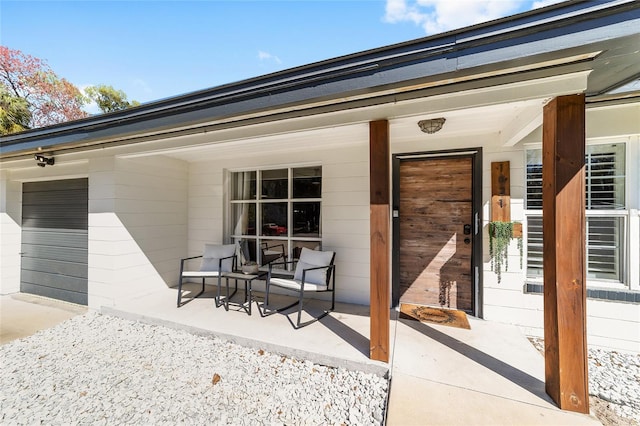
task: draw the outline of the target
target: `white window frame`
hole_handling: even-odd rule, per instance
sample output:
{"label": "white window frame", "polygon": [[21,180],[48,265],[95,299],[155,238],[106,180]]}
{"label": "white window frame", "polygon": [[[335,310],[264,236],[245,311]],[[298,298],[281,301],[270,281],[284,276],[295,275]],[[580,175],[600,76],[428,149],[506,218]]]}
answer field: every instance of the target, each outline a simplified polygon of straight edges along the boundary
{"label": "white window frame", "polygon": [[[285,246],[287,258],[292,259],[295,242],[316,242],[320,247],[322,243],[322,192],[320,198],[293,198],[293,169],[316,167],[324,168],[321,163],[305,163],[300,164],[273,165],[258,167],[231,169],[226,169],[227,179],[227,196],[225,200],[227,222],[225,228],[225,240],[238,241],[242,239],[256,240],[256,248],[263,241],[281,241]],[[293,204],[303,202],[320,202],[320,212],[319,237],[303,237],[293,235]],[[270,203],[287,203],[287,235],[261,235],[262,224],[261,205]],[[262,171],[287,169],[287,198],[266,200],[261,198]],[[233,206],[237,204],[254,204],[256,209],[256,235],[245,235],[233,234],[234,228]],[[233,173],[256,172],[256,198],[252,200],[233,200]],[[257,254],[259,261],[261,254],[259,250]]]}
{"label": "white window frame", "polygon": [[[633,246],[631,233],[634,232],[630,216],[635,210],[629,208],[639,201],[631,196],[631,182],[637,181],[637,175],[632,175],[631,163],[630,159],[635,158],[632,151],[633,142],[628,138],[605,138],[597,140],[587,139],[586,146],[620,144],[624,144],[625,168],[625,185],[624,194],[625,206],[621,209],[585,209],[586,218],[595,217],[601,217],[622,218],[622,240],[620,246],[621,268],[619,276],[621,280],[587,277],[587,286],[594,287],[616,289],[637,289],[632,280],[630,260],[634,254],[638,257],[637,245]],[[542,150],[542,144],[526,144],[523,154],[524,174],[524,203],[525,211],[524,235],[525,240],[523,243],[525,248],[524,271],[526,282],[541,283],[543,277],[534,277],[528,276],[528,252],[527,248],[528,236],[528,217],[542,217],[542,209],[527,209],[527,154],[528,150]]]}

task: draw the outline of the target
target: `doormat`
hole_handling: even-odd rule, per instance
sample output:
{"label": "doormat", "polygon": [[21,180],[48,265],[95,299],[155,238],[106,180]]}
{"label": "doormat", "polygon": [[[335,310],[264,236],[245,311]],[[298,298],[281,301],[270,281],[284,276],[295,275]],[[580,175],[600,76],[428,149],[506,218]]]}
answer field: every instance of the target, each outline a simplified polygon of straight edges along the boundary
{"label": "doormat", "polygon": [[467,329],[471,329],[465,312],[459,310],[439,308],[410,304],[401,303],[400,310],[400,318],[414,320],[427,323],[432,323],[449,326]]}

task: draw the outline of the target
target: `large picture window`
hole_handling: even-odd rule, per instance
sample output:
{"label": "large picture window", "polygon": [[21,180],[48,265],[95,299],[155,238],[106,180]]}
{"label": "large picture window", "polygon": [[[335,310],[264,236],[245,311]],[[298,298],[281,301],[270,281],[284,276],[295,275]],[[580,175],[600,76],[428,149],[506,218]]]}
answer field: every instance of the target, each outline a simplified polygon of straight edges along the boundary
{"label": "large picture window", "polygon": [[[625,143],[617,144],[589,145],[586,148],[586,186],[585,190],[586,214],[587,277],[591,279],[605,280],[620,282],[624,282],[626,220],[627,216],[625,196]],[[543,271],[542,190],[542,149],[528,149],[526,153],[526,204],[527,226],[527,278],[541,278]]]}
{"label": "large picture window", "polygon": [[231,188],[230,213],[231,217],[229,233],[234,240],[247,240],[250,253],[250,260],[263,264],[275,258],[297,259],[302,248],[306,247],[314,249],[321,245],[321,216],[322,170],[321,166],[298,167],[234,172],[230,174]]}

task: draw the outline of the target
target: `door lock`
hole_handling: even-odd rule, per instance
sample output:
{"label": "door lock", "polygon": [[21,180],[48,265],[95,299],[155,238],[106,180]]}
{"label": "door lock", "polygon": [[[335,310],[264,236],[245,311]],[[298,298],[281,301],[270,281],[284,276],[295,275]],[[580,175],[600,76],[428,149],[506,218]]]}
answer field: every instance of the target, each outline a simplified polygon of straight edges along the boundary
{"label": "door lock", "polygon": [[469,224],[465,224],[464,227],[464,235],[470,235],[471,233],[471,225]]}

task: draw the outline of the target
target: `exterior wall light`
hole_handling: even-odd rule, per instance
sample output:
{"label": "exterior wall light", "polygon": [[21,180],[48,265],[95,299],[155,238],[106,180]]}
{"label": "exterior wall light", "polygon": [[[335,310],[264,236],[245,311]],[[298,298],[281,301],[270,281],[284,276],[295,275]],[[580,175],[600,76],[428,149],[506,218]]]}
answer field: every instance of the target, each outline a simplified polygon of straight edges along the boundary
{"label": "exterior wall light", "polygon": [[442,118],[437,118],[418,121],[418,125],[422,131],[422,132],[426,133],[431,134],[435,133],[442,129],[443,125],[447,119],[440,117]]}
{"label": "exterior wall light", "polygon": [[42,155],[36,154],[34,154],[34,157],[37,162],[38,167],[44,167],[47,165],[54,165],[55,161],[53,157],[49,158],[46,157]]}

